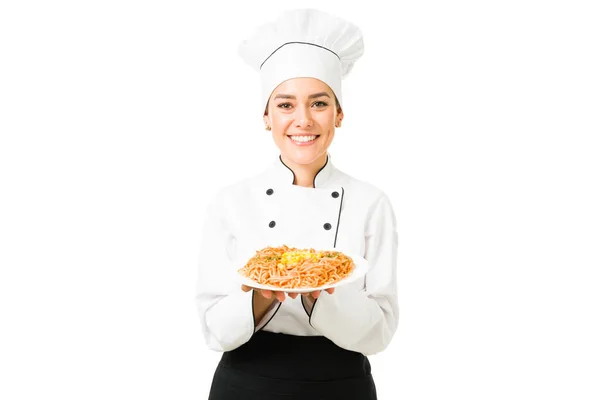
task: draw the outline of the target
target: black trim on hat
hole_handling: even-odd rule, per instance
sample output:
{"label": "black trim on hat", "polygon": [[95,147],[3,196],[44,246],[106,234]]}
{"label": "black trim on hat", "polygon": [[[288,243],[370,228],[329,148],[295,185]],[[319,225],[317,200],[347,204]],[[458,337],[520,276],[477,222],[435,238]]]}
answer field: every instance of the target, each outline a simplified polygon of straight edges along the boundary
{"label": "black trim on hat", "polygon": [[287,42],[282,45],[272,52],[261,64],[259,68],[259,70],[261,69],[264,64],[273,54],[284,46],[288,44],[304,44],[319,47],[330,52],[336,56],[337,58],[341,60],[339,56],[333,51],[332,50],[322,46],[313,43],[303,42]]}

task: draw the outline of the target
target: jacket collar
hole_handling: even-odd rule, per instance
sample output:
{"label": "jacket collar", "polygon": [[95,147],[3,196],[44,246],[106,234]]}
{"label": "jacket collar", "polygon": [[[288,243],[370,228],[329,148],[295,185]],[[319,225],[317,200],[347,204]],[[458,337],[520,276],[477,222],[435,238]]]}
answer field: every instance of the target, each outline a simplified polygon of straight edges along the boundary
{"label": "jacket collar", "polygon": [[[278,185],[293,185],[295,178],[293,171],[282,161],[281,156],[278,156],[277,160],[271,166],[268,171],[269,180]],[[320,188],[328,186],[334,179],[336,170],[331,161],[331,155],[327,152],[327,159],[325,164],[317,173],[313,181],[314,188]]]}

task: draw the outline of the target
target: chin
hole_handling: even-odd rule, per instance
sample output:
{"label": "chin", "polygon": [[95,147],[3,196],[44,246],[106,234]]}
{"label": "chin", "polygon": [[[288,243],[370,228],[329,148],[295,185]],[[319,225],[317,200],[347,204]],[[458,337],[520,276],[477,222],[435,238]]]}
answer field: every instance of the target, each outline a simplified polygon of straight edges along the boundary
{"label": "chin", "polygon": [[282,152],[282,157],[296,164],[302,165],[314,163],[322,154],[320,152],[310,151],[297,151],[293,152]]}

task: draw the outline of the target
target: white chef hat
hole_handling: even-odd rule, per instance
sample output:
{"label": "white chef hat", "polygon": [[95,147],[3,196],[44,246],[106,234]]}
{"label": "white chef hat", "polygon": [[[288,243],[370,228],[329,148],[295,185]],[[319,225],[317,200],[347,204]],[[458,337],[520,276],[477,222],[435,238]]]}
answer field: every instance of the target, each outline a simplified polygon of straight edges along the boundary
{"label": "white chef hat", "polygon": [[357,26],[345,20],[315,9],[297,9],[284,12],[278,19],[258,27],[250,38],[241,42],[238,51],[243,60],[260,73],[262,107],[265,107],[272,92],[281,83],[289,79],[299,77],[310,77],[319,79],[330,87],[342,106],[341,80],[346,77],[358,59],[362,56],[364,49],[362,34]]}

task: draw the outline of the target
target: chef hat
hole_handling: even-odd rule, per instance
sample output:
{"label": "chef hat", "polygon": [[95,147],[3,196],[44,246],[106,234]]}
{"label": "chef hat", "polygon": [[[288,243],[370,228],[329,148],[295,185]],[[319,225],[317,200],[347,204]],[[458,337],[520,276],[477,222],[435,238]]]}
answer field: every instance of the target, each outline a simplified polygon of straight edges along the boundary
{"label": "chef hat", "polygon": [[239,53],[243,60],[260,73],[261,84],[262,106],[265,107],[272,92],[280,84],[289,79],[299,77],[310,77],[319,79],[330,87],[342,106],[341,80],[347,76],[356,61],[362,56],[364,49],[362,35],[358,27],[347,21],[315,9],[298,9],[284,12],[277,20],[265,24],[257,28],[252,36],[239,45]]}

